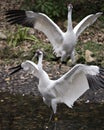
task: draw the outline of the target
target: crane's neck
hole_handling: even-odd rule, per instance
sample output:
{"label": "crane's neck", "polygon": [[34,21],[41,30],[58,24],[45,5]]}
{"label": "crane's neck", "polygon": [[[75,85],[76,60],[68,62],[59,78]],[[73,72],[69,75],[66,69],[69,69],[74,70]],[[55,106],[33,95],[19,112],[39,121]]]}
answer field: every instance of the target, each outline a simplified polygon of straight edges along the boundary
{"label": "crane's neck", "polygon": [[68,24],[67,31],[69,31],[69,32],[73,30],[72,23],[72,8],[69,12],[68,10]]}
{"label": "crane's neck", "polygon": [[48,74],[43,70],[42,65],[43,55],[40,55],[39,57],[38,64],[39,72],[40,76],[39,74],[40,77],[38,78],[41,78],[45,80],[46,78],[48,81],[49,77]]}
{"label": "crane's neck", "polygon": [[40,55],[38,61],[38,65],[39,69],[42,69],[42,65],[43,55]]}

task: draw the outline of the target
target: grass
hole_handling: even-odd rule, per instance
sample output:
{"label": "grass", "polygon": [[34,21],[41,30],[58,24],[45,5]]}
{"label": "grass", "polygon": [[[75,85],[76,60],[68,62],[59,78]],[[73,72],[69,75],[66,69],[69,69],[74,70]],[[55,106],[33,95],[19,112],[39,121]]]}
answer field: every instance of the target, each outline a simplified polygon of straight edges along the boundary
{"label": "grass", "polygon": [[[14,62],[16,58],[16,61],[27,60],[27,59],[30,60],[32,59],[34,55],[36,50],[39,49],[43,50],[45,53],[44,60],[51,62],[54,57],[54,56],[51,44],[49,43],[44,43],[41,41],[40,40],[32,41],[29,43],[31,47],[26,51],[24,45],[25,47],[25,42],[29,42],[30,41],[26,40],[25,41],[23,44],[19,45],[16,47],[9,47],[9,49],[7,49],[6,54],[4,59],[8,62],[7,63],[12,60],[14,61],[12,62]],[[84,43],[80,42],[77,44],[76,51],[78,55],[78,58],[77,63],[94,64],[104,66],[104,51],[103,53],[104,44],[100,44],[96,43],[89,41],[91,42]],[[96,58],[96,61],[92,63],[87,63],[85,59],[85,51],[88,50],[92,52],[93,53],[92,57]],[[12,54],[11,52],[12,50]]]}
{"label": "grass", "polygon": [[43,50],[44,52],[44,59],[50,61],[51,61],[52,58],[54,58],[53,50],[51,44],[49,43],[43,43],[41,40],[39,43],[35,43],[32,47],[32,51],[34,54],[36,50],[39,49]]}
{"label": "grass", "polygon": [[[48,60],[49,60],[54,57],[53,54],[52,48],[51,44],[45,43],[44,43],[40,40],[33,34],[29,34],[29,28],[24,27],[24,28],[20,26],[17,26],[16,29],[17,30],[12,32],[8,31],[7,34],[7,42],[8,48],[6,49],[9,51],[7,51],[5,56],[3,51],[3,59],[6,55],[6,59],[7,57],[10,58],[17,58],[26,59],[30,59],[32,58],[34,54],[37,49],[42,49],[45,53],[45,59]],[[28,48],[27,46],[28,46],[29,43],[32,46]],[[12,50],[12,54],[11,52]]]}
{"label": "grass", "polygon": [[96,62],[95,60],[94,64],[104,66],[104,51],[103,47],[104,49],[104,44],[100,44],[93,42],[90,41],[85,43],[79,42],[77,45],[77,49],[76,47],[77,52],[80,56],[80,58],[79,59],[83,57],[85,57],[85,51],[88,50],[92,52],[93,53],[92,57],[96,58]]}
{"label": "grass", "polygon": [[18,25],[17,27],[17,31],[13,32],[15,31],[11,32],[9,31],[7,34],[7,44],[12,47],[15,47],[19,45],[25,40],[37,41],[36,40],[38,39],[33,35],[29,35],[28,31],[29,33],[29,28],[25,27],[24,28]]}

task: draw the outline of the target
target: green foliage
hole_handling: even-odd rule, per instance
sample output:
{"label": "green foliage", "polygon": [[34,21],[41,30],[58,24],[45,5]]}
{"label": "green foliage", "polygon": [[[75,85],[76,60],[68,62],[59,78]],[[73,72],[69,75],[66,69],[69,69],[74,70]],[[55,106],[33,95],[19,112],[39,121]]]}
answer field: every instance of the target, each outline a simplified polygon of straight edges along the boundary
{"label": "green foliage", "polygon": [[22,43],[24,40],[28,40],[35,41],[38,39],[33,35],[29,35],[28,30],[29,32],[29,28],[24,27],[24,28],[20,26],[19,27],[18,25],[17,30],[16,32],[10,32],[8,33],[7,42],[9,46],[11,46],[15,47]]}
{"label": "green foliage", "polygon": [[42,12],[46,14],[50,17],[54,19],[55,21],[55,19],[61,17],[59,16],[64,17],[65,16],[67,11],[67,7],[66,4],[68,0],[52,1],[54,0],[24,0],[24,1],[21,7],[24,9],[36,11],[38,12]]}
{"label": "green foliage", "polygon": [[[24,42],[28,41],[32,41],[33,43],[31,47],[31,51],[26,53],[29,55],[27,56],[26,54],[26,58],[31,58],[32,57],[34,56],[34,52],[38,49],[39,49],[39,48],[44,50],[45,53],[46,51],[46,56],[44,57],[48,60],[52,60],[50,59],[53,58],[53,54],[52,54],[53,52],[51,44],[45,43],[41,42],[43,41],[38,40],[37,36],[36,38],[35,35],[31,34],[29,34],[29,28],[24,27],[24,28],[20,26],[19,27],[18,25],[16,30],[18,31],[13,32],[15,31],[11,32],[8,32],[7,42],[9,46],[10,47],[14,47],[14,48],[18,46]],[[13,53],[12,57],[16,57],[20,56],[22,59],[22,57],[25,58],[22,54],[23,52],[23,50],[21,48],[21,46],[18,51],[14,52]],[[43,45],[44,44],[46,45]]]}

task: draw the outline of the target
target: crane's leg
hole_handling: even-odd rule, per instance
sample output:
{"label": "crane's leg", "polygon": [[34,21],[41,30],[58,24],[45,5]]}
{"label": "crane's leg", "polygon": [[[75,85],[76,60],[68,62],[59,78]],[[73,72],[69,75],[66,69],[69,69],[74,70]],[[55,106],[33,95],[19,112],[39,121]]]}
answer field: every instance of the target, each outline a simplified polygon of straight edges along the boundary
{"label": "crane's leg", "polygon": [[52,119],[54,112],[53,114],[53,109],[52,111],[47,124],[45,127],[46,129],[44,130],[48,130],[50,128],[48,127],[50,122]]}
{"label": "crane's leg", "polygon": [[67,65],[67,60],[65,61],[63,61],[59,63],[59,72],[61,69],[62,65]]}
{"label": "crane's leg", "polygon": [[74,65],[76,61],[75,58],[75,49],[74,49],[71,54],[72,65],[73,64]]}
{"label": "crane's leg", "polygon": [[51,105],[55,115],[57,108],[57,99],[52,99],[51,101]]}
{"label": "crane's leg", "polygon": [[59,68],[61,71],[61,65],[64,64],[66,65],[67,63],[67,58],[68,58],[65,51],[62,51],[61,63],[59,64]]}
{"label": "crane's leg", "polygon": [[54,119],[55,125],[54,126],[54,130],[56,130],[56,124],[58,119],[55,115],[56,114],[57,106],[58,99],[52,99],[51,102],[52,110],[53,110],[51,114],[49,119],[48,124],[46,127],[46,130],[48,130],[50,128],[48,127],[51,120],[52,120],[53,114],[54,114]]}

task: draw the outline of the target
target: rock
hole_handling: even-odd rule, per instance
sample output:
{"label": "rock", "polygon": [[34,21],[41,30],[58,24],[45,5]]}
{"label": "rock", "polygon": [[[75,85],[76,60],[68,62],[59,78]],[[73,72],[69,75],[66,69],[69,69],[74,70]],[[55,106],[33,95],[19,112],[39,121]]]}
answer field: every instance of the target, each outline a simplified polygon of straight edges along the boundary
{"label": "rock", "polygon": [[30,28],[28,31],[29,35],[34,35],[35,33],[34,29]]}
{"label": "rock", "polygon": [[0,32],[0,39],[4,40],[8,38],[7,37],[4,33]]}
{"label": "rock", "polygon": [[85,52],[85,60],[88,62],[92,62],[96,60],[96,59],[92,57],[92,53],[93,54],[91,51],[87,50]]}
{"label": "rock", "polygon": [[86,38],[88,39],[83,40],[83,43],[87,43],[87,42],[91,41],[91,38]]}

